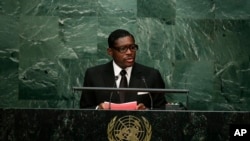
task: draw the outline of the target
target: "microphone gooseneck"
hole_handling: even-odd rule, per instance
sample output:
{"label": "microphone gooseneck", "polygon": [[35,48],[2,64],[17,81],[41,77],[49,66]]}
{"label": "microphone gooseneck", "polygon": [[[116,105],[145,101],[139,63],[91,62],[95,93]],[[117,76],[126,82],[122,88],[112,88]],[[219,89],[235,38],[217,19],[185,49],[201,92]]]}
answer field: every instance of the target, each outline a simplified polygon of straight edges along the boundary
{"label": "microphone gooseneck", "polygon": [[[114,92],[115,91],[111,91],[109,101],[109,109],[111,109],[111,104],[112,96]],[[117,87],[116,86],[116,81],[118,80],[118,76],[116,76],[114,77],[114,81],[113,88]]]}
{"label": "microphone gooseneck", "polygon": [[[152,111],[153,107],[153,101],[152,96],[150,92],[148,92],[148,93],[150,100],[150,105],[151,103],[150,108]],[[148,88],[148,85],[147,84],[144,76],[141,76],[141,78],[145,86],[145,88]]]}

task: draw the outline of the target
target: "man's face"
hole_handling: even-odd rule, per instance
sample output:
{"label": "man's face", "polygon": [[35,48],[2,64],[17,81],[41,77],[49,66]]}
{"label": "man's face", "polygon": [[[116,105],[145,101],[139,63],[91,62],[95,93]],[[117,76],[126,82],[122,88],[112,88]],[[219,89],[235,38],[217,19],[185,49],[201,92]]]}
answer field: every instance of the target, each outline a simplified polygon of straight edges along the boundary
{"label": "man's face", "polygon": [[114,48],[108,48],[108,53],[113,59],[116,63],[116,64],[122,68],[130,67],[134,64],[136,55],[136,51],[134,51],[131,49],[127,49],[127,51],[123,53],[118,51],[120,50],[118,49],[129,47],[134,45],[135,44],[133,38],[129,36],[125,36],[125,37],[118,38],[115,42]]}

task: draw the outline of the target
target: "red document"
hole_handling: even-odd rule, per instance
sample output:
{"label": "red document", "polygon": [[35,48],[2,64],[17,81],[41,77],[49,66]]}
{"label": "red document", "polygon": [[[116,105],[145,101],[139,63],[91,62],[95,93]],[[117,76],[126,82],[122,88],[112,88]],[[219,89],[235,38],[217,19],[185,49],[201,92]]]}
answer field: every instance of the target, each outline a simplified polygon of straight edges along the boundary
{"label": "red document", "polygon": [[137,101],[131,101],[133,102],[121,103],[116,103],[104,102],[104,109],[109,110],[136,110],[137,108]]}

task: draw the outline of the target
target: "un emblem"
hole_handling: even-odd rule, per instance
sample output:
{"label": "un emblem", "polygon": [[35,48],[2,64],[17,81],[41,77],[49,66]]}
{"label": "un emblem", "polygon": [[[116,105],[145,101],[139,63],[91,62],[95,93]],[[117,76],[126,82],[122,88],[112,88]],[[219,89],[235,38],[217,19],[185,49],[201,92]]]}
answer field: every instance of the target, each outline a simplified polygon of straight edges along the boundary
{"label": "un emblem", "polygon": [[152,129],[150,124],[147,119],[143,117],[140,118],[130,115],[126,116],[124,116],[120,118],[116,118],[118,117],[116,116],[109,122],[107,130],[108,137],[109,141],[150,141],[152,133]]}

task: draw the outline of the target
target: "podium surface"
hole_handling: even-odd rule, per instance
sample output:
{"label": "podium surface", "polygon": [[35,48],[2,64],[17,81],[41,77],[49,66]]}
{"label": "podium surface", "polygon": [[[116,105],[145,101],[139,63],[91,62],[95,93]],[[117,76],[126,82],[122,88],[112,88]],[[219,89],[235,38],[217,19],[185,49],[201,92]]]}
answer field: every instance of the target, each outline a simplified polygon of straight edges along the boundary
{"label": "podium surface", "polygon": [[231,124],[250,124],[250,112],[238,112],[234,111],[230,112],[222,111],[211,112],[205,111],[176,111],[158,110],[136,111],[120,111],[98,110],[86,110],[64,109],[0,109],[0,114],[1,124],[0,129],[1,133],[0,140],[8,140],[45,141],[81,141],[79,140],[88,141],[107,141],[123,139],[123,140],[168,141],[179,140],[183,141],[187,140],[220,140],[222,141],[229,140],[229,129]]}

